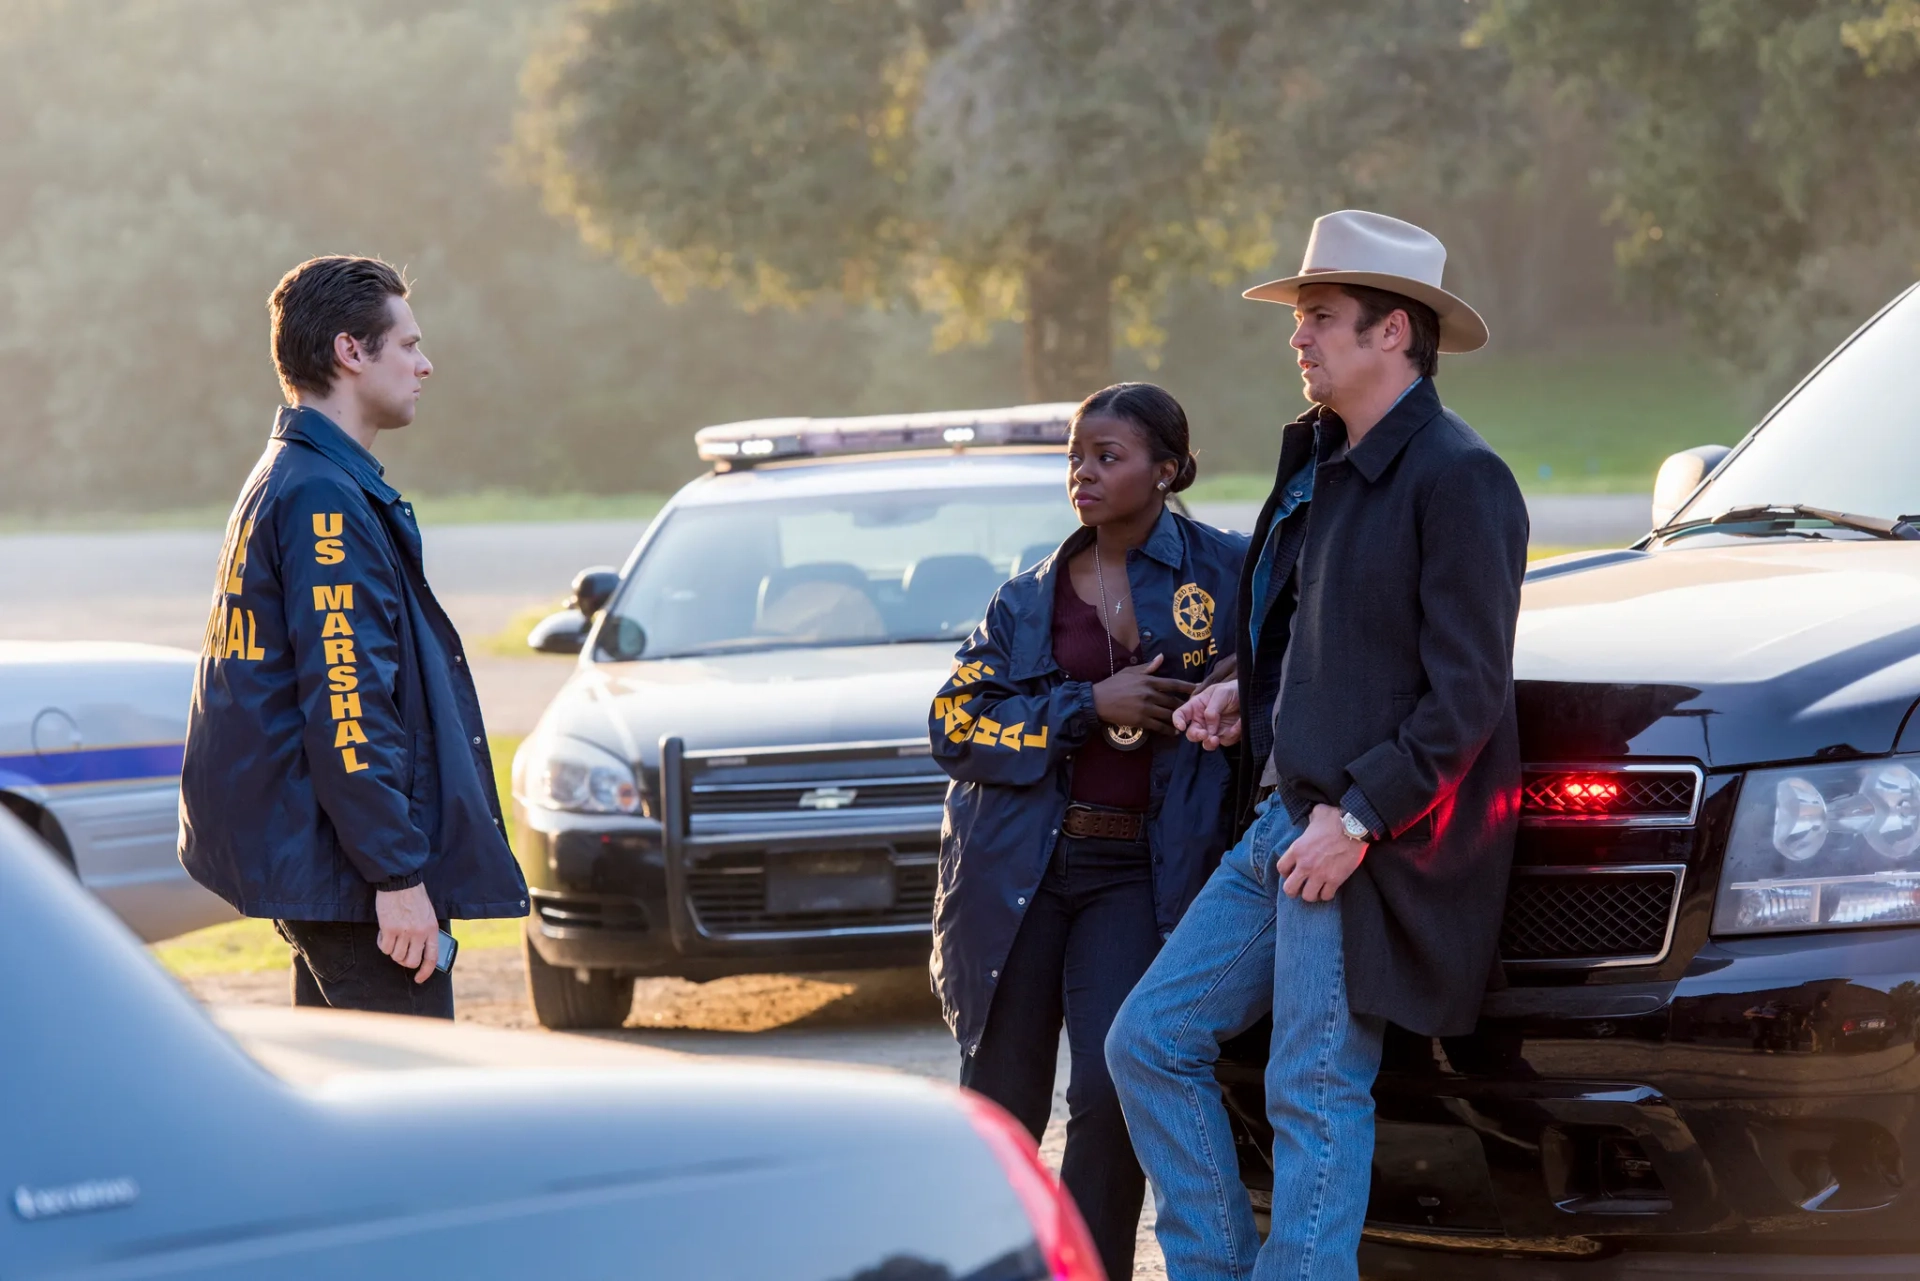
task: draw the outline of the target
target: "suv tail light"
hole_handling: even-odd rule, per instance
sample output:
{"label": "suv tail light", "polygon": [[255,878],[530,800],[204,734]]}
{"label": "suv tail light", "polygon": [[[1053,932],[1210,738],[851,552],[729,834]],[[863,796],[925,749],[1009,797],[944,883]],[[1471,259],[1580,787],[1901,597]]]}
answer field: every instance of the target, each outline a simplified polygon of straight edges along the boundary
{"label": "suv tail light", "polygon": [[989,1147],[1019,1198],[1034,1231],[1038,1248],[1047,1266],[1049,1281],[1107,1281],[1086,1225],[1070,1196],[1039,1160],[1037,1148],[1027,1131],[999,1106],[979,1094],[961,1090],[962,1105],[973,1128]]}

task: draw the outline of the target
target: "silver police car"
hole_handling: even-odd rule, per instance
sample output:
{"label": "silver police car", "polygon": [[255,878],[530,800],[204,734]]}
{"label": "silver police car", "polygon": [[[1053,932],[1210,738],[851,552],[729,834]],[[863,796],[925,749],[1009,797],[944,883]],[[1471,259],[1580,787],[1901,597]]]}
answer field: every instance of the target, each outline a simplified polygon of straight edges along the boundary
{"label": "silver police car", "polygon": [[187,650],[135,643],[0,641],[0,806],[22,820],[55,850],[74,874],[149,943],[232,918],[233,909],[188,878],[177,858],[179,788],[186,715],[197,656]]}
{"label": "silver police car", "polygon": [[701,430],[696,442],[714,469],[672,498],[621,569],[585,571],[575,579],[573,608],[544,620],[529,639],[537,649],[580,652],[579,664],[513,762],[517,847],[533,895],[525,948],[535,1015],[547,1027],[617,1026],[628,1014],[635,975],[709,978],[731,973],[923,964],[927,954],[946,777],[929,759],[925,715],[957,648],[1002,581],[1053,552],[1077,522],[1064,498],[1063,449],[1072,403],[995,410],[843,419],[769,419]]}

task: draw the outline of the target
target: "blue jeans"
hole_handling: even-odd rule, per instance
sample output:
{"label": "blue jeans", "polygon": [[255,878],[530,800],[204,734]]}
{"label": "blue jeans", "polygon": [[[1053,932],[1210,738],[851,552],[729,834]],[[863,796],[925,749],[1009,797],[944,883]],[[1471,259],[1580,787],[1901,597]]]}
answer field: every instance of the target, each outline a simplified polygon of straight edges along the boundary
{"label": "blue jeans", "polygon": [[[1120,1011],[1107,1041],[1107,1058],[1139,1159],[1154,1190],[1159,1236],[1170,1280],[1349,1281],[1357,1277],[1356,1257],[1369,1194],[1374,1122],[1371,1088],[1380,1066],[1384,1020],[1350,1013],[1347,1003],[1339,903],[1304,903],[1281,892],[1273,864],[1300,833],[1279,804],[1269,804],[1216,870]],[[1274,1133],[1272,1229],[1263,1247],[1238,1169],[1234,1141],[1213,1069],[1222,1042],[1244,1031],[1271,1010],[1274,1025],[1266,1077],[1267,1109]]]}

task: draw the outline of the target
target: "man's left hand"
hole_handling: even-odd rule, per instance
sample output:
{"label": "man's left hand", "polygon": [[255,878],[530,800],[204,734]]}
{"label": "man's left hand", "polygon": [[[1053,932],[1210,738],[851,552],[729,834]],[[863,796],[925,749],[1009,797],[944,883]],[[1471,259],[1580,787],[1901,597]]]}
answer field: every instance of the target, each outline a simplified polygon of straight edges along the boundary
{"label": "man's left hand", "polygon": [[1313,807],[1306,829],[1276,861],[1274,872],[1284,878],[1282,888],[1287,895],[1309,902],[1330,902],[1338,890],[1360,865],[1367,851],[1367,843],[1349,838],[1342,824],[1340,809],[1321,804]]}

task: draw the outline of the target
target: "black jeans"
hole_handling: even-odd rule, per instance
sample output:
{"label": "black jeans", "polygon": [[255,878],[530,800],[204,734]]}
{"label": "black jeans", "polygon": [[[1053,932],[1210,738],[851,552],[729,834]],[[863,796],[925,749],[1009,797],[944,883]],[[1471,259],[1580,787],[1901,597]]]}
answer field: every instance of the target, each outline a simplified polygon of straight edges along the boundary
{"label": "black jeans", "polygon": [[1135,1238],[1146,1187],[1105,1061],[1104,1042],[1118,1009],[1160,949],[1147,843],[1063,837],[1024,917],[997,984],[978,1053],[963,1060],[961,1083],[1002,1105],[1039,1139],[1051,1112],[1059,1035],[1064,1020],[1070,1049],[1069,1110],[1061,1178],[1087,1222],[1110,1279],[1132,1277]]}
{"label": "black jeans", "polygon": [[293,1005],[453,1019],[454,1001],[450,971],[434,971],[425,982],[415,983],[415,972],[396,963],[377,948],[378,925],[370,923],[275,920],[276,929],[292,948],[291,983]]}

